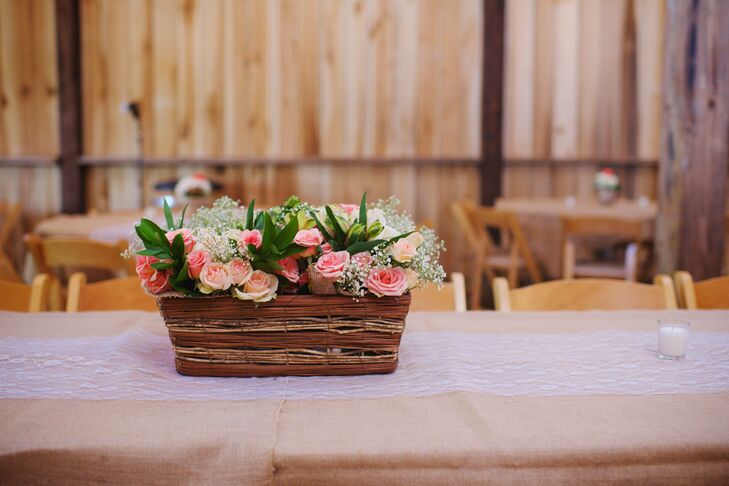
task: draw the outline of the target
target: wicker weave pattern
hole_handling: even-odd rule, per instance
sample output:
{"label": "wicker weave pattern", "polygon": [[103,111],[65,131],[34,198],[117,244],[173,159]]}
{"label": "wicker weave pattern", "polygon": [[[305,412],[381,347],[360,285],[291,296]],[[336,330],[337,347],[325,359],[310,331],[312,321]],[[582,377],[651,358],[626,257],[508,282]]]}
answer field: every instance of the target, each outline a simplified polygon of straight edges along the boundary
{"label": "wicker weave pattern", "polygon": [[160,298],[158,302],[161,314],[165,320],[175,352],[177,371],[183,374],[205,376],[343,375],[393,372],[397,366],[399,345],[410,303],[410,296],[354,299],[340,296],[299,295],[295,296],[279,296],[277,300],[256,306],[250,302],[243,302],[228,296],[197,298]]}

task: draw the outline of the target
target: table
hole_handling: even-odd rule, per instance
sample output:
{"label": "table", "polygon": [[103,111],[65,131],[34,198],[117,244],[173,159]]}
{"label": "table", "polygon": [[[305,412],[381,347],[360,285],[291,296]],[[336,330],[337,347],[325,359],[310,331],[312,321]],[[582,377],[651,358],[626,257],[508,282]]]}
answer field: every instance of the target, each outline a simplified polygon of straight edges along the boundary
{"label": "table", "polygon": [[645,239],[650,240],[653,236],[653,226],[657,213],[657,206],[654,202],[646,200],[639,202],[621,199],[610,205],[603,205],[594,200],[558,198],[499,198],[496,203],[496,208],[512,211],[517,215],[530,248],[535,258],[544,270],[547,277],[558,279],[561,275],[561,227],[559,219],[563,216],[573,216],[603,218],[601,217],[630,220],[645,220]]}
{"label": "table", "polygon": [[[116,482],[120,483],[371,484],[465,484],[483,482],[525,482],[700,483],[725,481],[729,472],[729,311],[673,311],[502,313],[412,313],[408,318],[397,372],[380,376],[253,379],[184,377],[176,374],[162,319],[153,313],[131,312],[35,314],[0,313],[0,477],[9,482]],[[693,333],[686,362],[660,361],[655,355],[657,318],[678,317],[692,321]]]}
{"label": "table", "polygon": [[[113,243],[122,240],[129,240],[134,233],[134,226],[143,217],[150,217],[145,211],[136,210],[110,212],[75,215],[61,214],[42,220],[35,226],[35,232],[41,236],[67,236],[87,238],[99,241]],[[153,220],[161,219],[157,211],[152,210]]]}

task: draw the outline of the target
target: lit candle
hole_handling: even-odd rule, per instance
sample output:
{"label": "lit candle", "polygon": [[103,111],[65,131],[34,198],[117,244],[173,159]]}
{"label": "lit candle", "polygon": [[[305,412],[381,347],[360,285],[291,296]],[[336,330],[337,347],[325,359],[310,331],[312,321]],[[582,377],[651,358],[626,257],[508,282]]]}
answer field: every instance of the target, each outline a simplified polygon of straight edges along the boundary
{"label": "lit candle", "polygon": [[659,357],[666,359],[684,359],[686,352],[690,323],[683,321],[659,321],[658,344],[658,349]]}

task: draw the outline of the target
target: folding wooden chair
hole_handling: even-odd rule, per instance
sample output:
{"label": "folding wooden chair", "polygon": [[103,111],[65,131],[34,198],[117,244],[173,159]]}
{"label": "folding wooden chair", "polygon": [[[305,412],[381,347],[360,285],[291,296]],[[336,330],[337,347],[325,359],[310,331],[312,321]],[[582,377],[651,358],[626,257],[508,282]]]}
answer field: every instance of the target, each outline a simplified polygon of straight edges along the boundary
{"label": "folding wooden chair", "polygon": [[[489,207],[479,207],[469,201],[452,204],[452,211],[466,238],[474,260],[471,265],[471,308],[476,309],[480,308],[483,274],[486,274],[490,282],[496,277],[496,271],[505,271],[511,286],[515,287],[518,283],[519,270],[525,269],[533,282],[542,282],[541,272],[536,264],[517,218],[514,213]],[[496,232],[500,237],[498,241],[494,241],[489,232],[490,230]]]}
{"label": "folding wooden chair", "polygon": [[[616,278],[635,282],[638,278],[641,257],[644,252],[642,246],[644,227],[644,222],[639,220],[627,220],[608,218],[568,216],[562,216],[561,221],[562,261],[563,272],[562,277],[566,279],[578,277]],[[623,262],[577,262],[575,240],[582,237],[607,237],[612,241],[618,239],[630,242],[625,251],[625,257]]]}
{"label": "folding wooden chair", "polygon": [[694,282],[691,274],[685,271],[679,271],[674,274],[674,278],[679,305],[684,309],[694,310],[699,309],[729,309],[729,275],[722,276],[698,282]]}
{"label": "folding wooden chair", "polygon": [[616,310],[639,309],[677,309],[673,285],[671,279],[665,275],[656,275],[653,285],[609,279],[585,279],[559,280],[541,283],[517,289],[510,289],[507,280],[503,278],[496,278],[493,283],[496,311],[546,311],[569,310]]}
{"label": "folding wooden chair", "polygon": [[6,252],[7,247],[11,237],[20,221],[21,209],[20,204],[13,204],[4,202],[0,202],[0,278],[19,282],[23,282],[15,268],[10,258]]}
{"label": "folding wooden chair", "polygon": [[96,283],[86,283],[86,276],[82,273],[74,273],[69,280],[66,307],[66,312],[124,310],[134,310],[157,311],[156,299],[148,294],[142,289],[140,279],[136,276],[111,279]]}
{"label": "folding wooden chair", "polygon": [[431,286],[415,289],[411,291],[412,299],[410,311],[449,311],[464,312],[467,310],[466,303],[465,279],[462,273],[455,272],[451,274],[451,281],[444,283],[441,289]]}
{"label": "folding wooden chair", "polygon": [[2,299],[0,299],[0,310],[26,312],[40,312],[48,309],[48,303],[50,279],[48,275],[40,274],[35,277],[31,286],[26,284],[13,281],[0,280],[0,295],[2,295]]}

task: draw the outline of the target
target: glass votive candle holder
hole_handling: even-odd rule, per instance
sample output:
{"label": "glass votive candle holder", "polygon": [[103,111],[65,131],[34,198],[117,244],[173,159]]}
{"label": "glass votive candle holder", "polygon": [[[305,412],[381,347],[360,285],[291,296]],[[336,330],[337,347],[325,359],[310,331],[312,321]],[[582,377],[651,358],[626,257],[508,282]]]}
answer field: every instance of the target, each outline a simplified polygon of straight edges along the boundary
{"label": "glass votive candle holder", "polygon": [[661,359],[676,360],[680,360],[685,358],[690,329],[690,323],[686,321],[672,320],[659,320],[658,333],[658,355]]}

